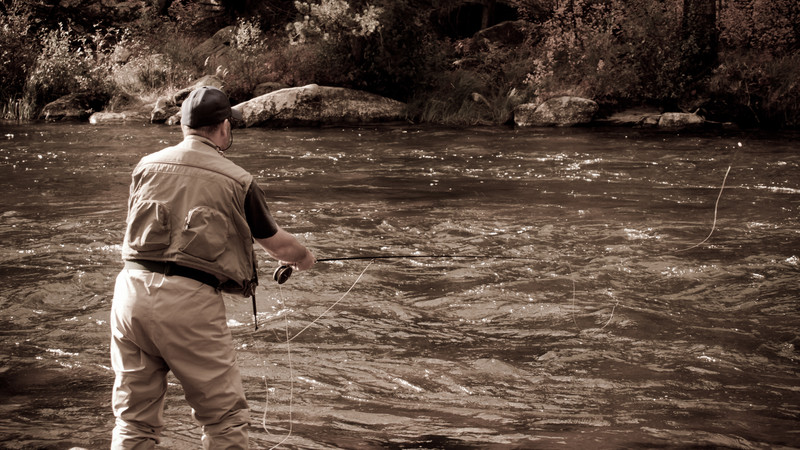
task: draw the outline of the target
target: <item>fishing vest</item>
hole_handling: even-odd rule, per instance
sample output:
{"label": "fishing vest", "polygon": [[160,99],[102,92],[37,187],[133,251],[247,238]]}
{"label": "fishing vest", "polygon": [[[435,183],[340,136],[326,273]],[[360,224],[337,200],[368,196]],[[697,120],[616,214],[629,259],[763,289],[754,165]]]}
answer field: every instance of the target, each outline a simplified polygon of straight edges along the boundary
{"label": "fishing vest", "polygon": [[245,216],[244,201],[253,177],[243,169],[217,153],[212,143],[203,137],[189,135],[180,144],[143,157],[133,171],[128,207],[127,227],[122,250],[122,260],[141,260],[169,262],[213,274],[220,282],[219,290],[250,297],[257,283],[256,264],[252,235]]}

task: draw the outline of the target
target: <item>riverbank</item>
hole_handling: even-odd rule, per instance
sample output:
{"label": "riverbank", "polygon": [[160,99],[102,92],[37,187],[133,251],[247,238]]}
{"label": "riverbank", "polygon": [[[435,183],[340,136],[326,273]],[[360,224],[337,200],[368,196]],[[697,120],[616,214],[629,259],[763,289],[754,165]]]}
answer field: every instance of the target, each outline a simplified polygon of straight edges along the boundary
{"label": "riverbank", "polygon": [[[614,1],[574,7],[533,8],[524,2],[515,2],[510,14],[468,32],[447,26],[459,7],[424,6],[413,0],[393,1],[379,0],[364,8],[343,0],[297,3],[279,14],[254,7],[250,11],[226,10],[224,3],[211,15],[192,1],[180,2],[158,11],[139,0],[115,6],[92,0],[72,9],[70,0],[48,8],[36,2],[20,0],[1,11],[0,44],[2,51],[0,98],[4,118],[39,119],[45,105],[69,94],[86,98],[78,111],[122,113],[184,89],[189,82],[210,74],[222,78],[225,90],[237,104],[258,96],[261,85],[299,87],[313,84],[368,92],[407,104],[405,120],[442,125],[510,124],[519,105],[539,105],[558,97],[586,98],[598,104],[598,117],[604,119],[632,108],[649,107],[661,113],[696,114],[711,123],[729,123],[744,128],[782,129],[800,127],[800,57],[798,31],[790,25],[800,22],[799,12],[783,3],[758,0],[728,3],[706,18],[718,21],[706,28],[689,27],[682,7],[697,2],[647,0],[629,5]],[[709,48],[699,48],[692,32],[714,30]],[[63,24],[53,22],[52,16],[71,19]]]}

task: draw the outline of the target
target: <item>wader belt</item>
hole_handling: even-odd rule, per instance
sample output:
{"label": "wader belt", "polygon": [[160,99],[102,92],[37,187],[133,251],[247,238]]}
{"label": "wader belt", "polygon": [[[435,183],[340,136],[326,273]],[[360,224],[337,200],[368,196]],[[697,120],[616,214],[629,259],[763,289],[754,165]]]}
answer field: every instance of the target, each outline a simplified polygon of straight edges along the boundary
{"label": "wader belt", "polygon": [[125,268],[139,270],[144,270],[163,274],[167,276],[179,276],[189,278],[208,285],[216,289],[220,287],[220,282],[215,276],[203,271],[183,266],[178,265],[172,262],[164,262],[144,260],[125,260]]}

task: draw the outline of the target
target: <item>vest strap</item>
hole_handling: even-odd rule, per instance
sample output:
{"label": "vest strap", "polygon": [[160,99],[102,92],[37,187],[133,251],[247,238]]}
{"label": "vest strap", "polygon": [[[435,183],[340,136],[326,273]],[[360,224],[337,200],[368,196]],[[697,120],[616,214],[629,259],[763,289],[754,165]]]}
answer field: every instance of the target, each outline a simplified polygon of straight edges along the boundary
{"label": "vest strap", "polygon": [[199,270],[179,265],[172,262],[166,262],[143,260],[125,260],[125,269],[144,270],[163,274],[167,276],[179,276],[189,278],[205,284],[217,289],[219,288],[220,284],[219,280],[212,274]]}

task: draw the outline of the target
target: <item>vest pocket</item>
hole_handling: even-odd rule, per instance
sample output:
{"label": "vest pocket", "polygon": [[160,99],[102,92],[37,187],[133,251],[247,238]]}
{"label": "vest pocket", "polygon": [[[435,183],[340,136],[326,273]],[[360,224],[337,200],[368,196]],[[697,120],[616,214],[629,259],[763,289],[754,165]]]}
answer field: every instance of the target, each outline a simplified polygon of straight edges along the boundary
{"label": "vest pocket", "polygon": [[228,222],[225,216],[218,211],[207,207],[197,207],[189,211],[186,220],[185,227],[181,234],[179,251],[207,261],[215,261],[225,250],[229,234],[228,229]]}
{"label": "vest pocket", "polygon": [[169,211],[165,204],[155,201],[144,201],[136,203],[132,209],[128,220],[127,233],[126,239],[130,248],[136,251],[142,252],[160,250],[169,247],[170,239]]}

